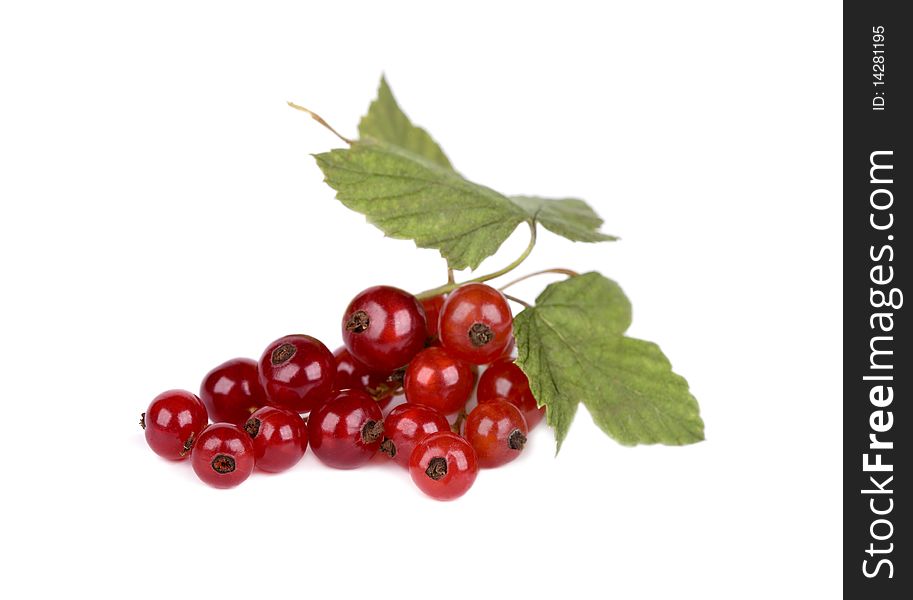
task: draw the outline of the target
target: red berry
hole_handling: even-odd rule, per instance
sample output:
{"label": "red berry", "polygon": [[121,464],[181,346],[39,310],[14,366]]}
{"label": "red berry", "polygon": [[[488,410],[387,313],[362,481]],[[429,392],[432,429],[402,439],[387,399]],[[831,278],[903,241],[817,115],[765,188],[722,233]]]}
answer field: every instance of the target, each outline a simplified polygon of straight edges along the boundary
{"label": "red berry", "polygon": [[335,363],[332,353],[319,340],[307,335],[289,335],[272,342],[264,352],[259,361],[259,380],[266,392],[269,404],[278,407],[301,413],[310,411],[328,397],[331,391],[335,374]]}
{"label": "red berry", "polygon": [[407,364],[424,346],[427,334],[424,311],[416,298],[403,290],[388,286],[376,286],[364,290],[353,299],[345,311],[342,321],[342,334],[345,345],[354,357],[371,369],[381,372],[391,372]]}
{"label": "red berry", "polygon": [[443,346],[454,356],[471,363],[479,365],[491,362],[502,354],[510,341],[512,326],[512,315],[506,299],[498,290],[481,283],[470,283],[462,286],[449,295],[443,307],[440,317],[440,336]]}
{"label": "red berry", "polygon": [[545,414],[545,407],[539,408],[529,386],[528,378],[522,370],[510,359],[499,359],[489,366],[479,379],[477,391],[477,396],[479,403],[489,402],[496,400],[506,400],[518,408],[523,415],[530,430],[534,428],[542,419]]}
{"label": "red berry", "polygon": [[476,452],[479,465],[484,468],[494,468],[507,463],[518,457],[526,442],[528,432],[527,425],[520,411],[513,405],[504,401],[495,401],[478,404],[469,414],[465,424],[465,436]]}
{"label": "red berry", "polygon": [[380,449],[402,466],[408,468],[410,456],[416,445],[431,434],[443,431],[450,431],[450,425],[445,416],[435,409],[424,405],[406,403],[396,407],[384,418],[384,430],[385,438],[381,445]]}
{"label": "red berry", "polygon": [[464,406],[472,392],[475,380],[469,364],[452,356],[443,348],[431,347],[422,351],[412,360],[407,368],[404,379],[404,389],[407,402],[429,406],[438,410],[444,414],[450,414],[458,411]]}
{"label": "red berry", "polygon": [[451,432],[445,431],[430,435],[417,444],[410,457],[409,464],[410,475],[418,487],[426,494],[438,500],[451,500],[463,495],[472,485],[478,473],[478,465],[475,452],[470,444],[463,438]]}
{"label": "red berry", "polygon": [[425,313],[427,329],[427,335],[429,339],[437,338],[439,331],[439,319],[440,313],[445,301],[446,296],[442,294],[421,300],[421,303]]}
{"label": "red berry", "polygon": [[155,397],[141,417],[140,423],[145,431],[145,439],[152,450],[158,455],[171,460],[181,460],[188,455],[200,433],[207,426],[208,418],[206,408],[200,399],[192,393],[182,390],[169,390]]}
{"label": "red berry", "polygon": [[349,389],[353,389],[367,392],[377,401],[382,409],[388,405],[393,398],[397,385],[389,376],[372,372],[362,363],[353,357],[349,351],[343,346],[334,351],[336,371],[333,387],[334,392]]}
{"label": "red berry", "polygon": [[355,390],[346,390],[337,393],[309,415],[307,427],[310,445],[315,455],[323,462],[332,467],[343,469],[356,468],[366,463],[378,452],[383,436],[382,412],[377,403],[366,392]]}
{"label": "red berry", "polygon": [[205,377],[200,387],[200,396],[213,422],[227,422],[242,426],[251,414],[266,403],[266,395],[259,381],[256,361],[246,358],[236,358],[225,362],[211,370]]}
{"label": "red berry", "polygon": [[253,470],[255,463],[253,442],[247,432],[235,425],[227,423],[217,423],[206,428],[200,435],[194,446],[191,461],[194,471],[202,481],[216,488],[229,488],[237,486],[249,477]]}
{"label": "red berry", "polygon": [[254,412],[246,422],[244,428],[253,441],[255,462],[257,467],[268,472],[280,472],[295,466],[304,455],[308,445],[307,429],[305,423],[298,413],[283,409],[266,406]]}

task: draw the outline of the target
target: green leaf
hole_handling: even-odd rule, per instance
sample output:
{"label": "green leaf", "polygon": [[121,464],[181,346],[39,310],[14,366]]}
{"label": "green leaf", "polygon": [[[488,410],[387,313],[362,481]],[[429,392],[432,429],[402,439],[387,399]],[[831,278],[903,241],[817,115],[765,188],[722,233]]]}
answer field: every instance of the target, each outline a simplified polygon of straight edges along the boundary
{"label": "green leaf", "polygon": [[451,163],[442,150],[426,130],[412,124],[397,103],[384,76],[380,82],[377,98],[372,102],[366,115],[361,119],[358,129],[361,138],[370,138],[402,148],[447,169],[452,169]]}
{"label": "green leaf", "polygon": [[552,232],[573,241],[589,242],[614,241],[616,237],[598,232],[604,222],[587,203],[582,200],[573,198],[561,199],[547,199],[538,197],[520,196],[512,196],[510,199],[522,208],[539,223]]}
{"label": "green leaf", "polygon": [[438,249],[452,269],[477,268],[483,259],[495,253],[503,242],[528,216],[520,207],[498,192],[466,180],[454,171],[407,151],[388,144],[371,141],[359,141],[347,148],[314,155],[327,183],[337,192],[336,197],[347,207],[365,215],[368,221],[378,227],[389,237],[414,240],[418,247]]}
{"label": "green leaf", "polygon": [[337,191],[336,197],[348,207],[361,213],[389,237],[414,240],[418,247],[438,249],[452,270],[476,269],[484,259],[494,254],[520,223],[525,221],[542,223],[547,229],[574,241],[599,241],[616,239],[598,231],[602,221],[584,201],[575,199],[552,200],[532,197],[507,197],[489,188],[470,182],[455,172],[443,151],[424,129],[414,126],[399,107],[386,81],[382,76],[376,98],[359,124],[360,141],[350,143],[349,147],[315,155],[327,183]]}
{"label": "green leaf", "polygon": [[588,273],[548,286],[538,298],[535,306],[524,310],[514,318],[514,330],[519,350],[518,364],[529,377],[531,389],[540,406],[546,406],[546,420],[554,429],[559,450],[580,402],[584,403],[598,426],[606,433],[624,445],[663,443],[676,445],[693,443],[703,439],[703,426],[697,401],[690,393],[685,379],[674,373],[668,360],[656,344],[622,336],[631,322],[631,305],[617,284],[597,273]]}

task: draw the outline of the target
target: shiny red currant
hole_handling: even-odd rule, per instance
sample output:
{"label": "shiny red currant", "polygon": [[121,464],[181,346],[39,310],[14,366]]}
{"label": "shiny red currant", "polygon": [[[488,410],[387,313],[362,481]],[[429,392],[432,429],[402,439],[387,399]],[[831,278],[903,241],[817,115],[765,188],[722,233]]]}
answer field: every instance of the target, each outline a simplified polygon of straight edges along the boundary
{"label": "shiny red currant", "polygon": [[237,486],[249,477],[255,467],[254,446],[249,434],[238,426],[227,423],[217,423],[206,428],[200,435],[193,449],[191,461],[194,470],[198,477],[206,483],[217,488],[229,488]]}
{"label": "shiny red currant", "polygon": [[141,415],[140,424],[145,431],[145,439],[152,450],[158,455],[171,460],[180,460],[188,456],[195,442],[209,421],[206,408],[200,399],[190,392],[183,390],[169,390],[154,398],[145,412]]}
{"label": "shiny red currant", "polygon": [[333,385],[333,390],[338,391],[349,389],[365,391],[377,401],[383,410],[392,400],[398,385],[389,375],[375,373],[362,363],[353,357],[349,351],[343,346],[333,352],[336,366],[336,373]]}
{"label": "shiny red currant", "polygon": [[443,345],[453,356],[477,365],[486,364],[501,356],[510,341],[512,328],[512,315],[506,299],[498,290],[481,283],[471,283],[462,286],[449,295],[443,307],[440,317],[440,338]]}
{"label": "shiny red currant", "polygon": [[478,464],[474,449],[465,439],[451,432],[444,431],[430,435],[417,444],[410,457],[409,468],[411,478],[424,493],[438,500],[451,500],[463,495],[472,485],[478,473]]}
{"label": "shiny red currant", "polygon": [[308,445],[307,429],[304,421],[298,413],[283,409],[267,406],[255,411],[246,422],[244,428],[253,441],[255,462],[258,468],[268,472],[276,473],[289,469],[299,462],[305,453]]}
{"label": "shiny red currant", "polygon": [[539,408],[530,388],[528,379],[524,372],[511,359],[503,358],[492,363],[479,378],[477,396],[479,403],[501,400],[506,400],[518,408],[525,418],[528,427],[531,431],[543,418],[545,414],[545,407]]}
{"label": "shiny red currant", "polygon": [[353,299],[345,311],[342,321],[342,334],[345,345],[354,357],[371,369],[380,372],[391,372],[407,364],[424,346],[427,335],[425,316],[421,305],[415,297],[400,289],[388,286],[376,286],[364,290]]}
{"label": "shiny red currant", "polygon": [[528,432],[527,425],[519,409],[506,401],[494,401],[478,404],[469,414],[465,423],[465,436],[476,452],[479,465],[484,468],[492,468],[500,466],[517,458],[525,446]]}
{"label": "shiny red currant", "polygon": [[408,468],[410,456],[416,445],[429,435],[443,431],[450,431],[450,425],[445,416],[436,409],[424,405],[405,403],[394,408],[384,419],[384,432],[385,438],[380,447],[381,451],[385,453],[402,466]]}
{"label": "shiny red currant", "polygon": [[383,438],[382,412],[377,403],[366,392],[355,390],[344,390],[336,393],[325,403],[309,414],[307,426],[309,441],[313,452],[322,462],[334,468],[349,469],[358,467],[366,463],[377,453]]}
{"label": "shiny red currant", "polygon": [[405,372],[404,387],[407,402],[429,406],[446,415],[459,411],[465,404],[472,392],[475,381],[474,375],[468,363],[453,357],[445,348],[431,347],[420,352],[410,363]]}
{"label": "shiny red currant", "polygon": [[334,357],[322,342],[308,335],[289,335],[272,342],[264,352],[259,361],[259,381],[267,393],[268,404],[301,413],[310,411],[328,397],[332,389],[336,371]]}
{"label": "shiny red currant", "polygon": [[254,360],[246,358],[236,358],[225,362],[211,370],[205,377],[200,387],[200,397],[207,409],[209,415],[213,422],[226,422],[242,426],[251,414],[266,403],[266,395],[259,381],[257,364]]}

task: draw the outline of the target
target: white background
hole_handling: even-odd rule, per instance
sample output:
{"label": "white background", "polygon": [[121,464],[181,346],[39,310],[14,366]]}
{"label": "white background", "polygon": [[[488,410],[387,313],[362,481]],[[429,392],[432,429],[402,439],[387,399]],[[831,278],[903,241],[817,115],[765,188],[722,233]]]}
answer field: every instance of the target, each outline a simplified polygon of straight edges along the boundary
{"label": "white background", "polygon": [[[835,597],[840,588],[841,19],[839,2],[768,2],[761,8],[722,2],[513,4],[345,3],[4,3],[0,11],[0,292],[4,421],[0,572],[6,597],[349,597],[706,598]],[[269,341],[289,332],[306,332],[338,346],[340,312],[356,291],[379,282],[417,291],[440,284],[446,272],[438,253],[388,239],[336,202],[309,154],[338,145],[331,135],[284,102],[306,104],[351,136],[384,71],[407,114],[434,134],[461,173],[504,192],[583,197],[607,220],[604,230],[624,238],[615,244],[576,245],[546,233],[525,268],[597,269],[620,282],[636,307],[632,335],[659,342],[701,403],[708,441],[691,447],[621,447],[600,433],[582,408],[557,459],[548,429],[537,429],[523,458],[502,469],[482,473],[466,497],[447,504],[425,499],[402,471],[380,465],[346,473],[322,467],[310,453],[294,471],[276,477],[257,474],[234,491],[213,491],[197,481],[188,465],[161,461],[146,448],[137,418],[154,394],[172,387],[196,389],[205,371],[231,356],[257,356]],[[526,244],[522,228],[481,272],[507,264]],[[531,301],[546,279],[516,291]]]}

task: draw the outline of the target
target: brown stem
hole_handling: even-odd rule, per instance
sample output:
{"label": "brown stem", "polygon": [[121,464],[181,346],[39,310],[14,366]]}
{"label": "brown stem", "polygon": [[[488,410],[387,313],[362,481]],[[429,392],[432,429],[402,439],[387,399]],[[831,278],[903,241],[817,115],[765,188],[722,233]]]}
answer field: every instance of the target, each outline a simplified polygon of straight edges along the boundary
{"label": "brown stem", "polygon": [[325,121],[322,117],[310,110],[304,107],[288,101],[287,104],[291,107],[295,109],[306,113],[323,126],[334,134],[344,142],[350,145],[353,144],[353,141],[343,136]]}
{"label": "brown stem", "polygon": [[460,431],[463,424],[467,416],[464,406],[460,411],[457,418],[451,427],[456,434],[461,435]]}
{"label": "brown stem", "polygon": [[393,396],[401,392],[403,389],[402,383],[391,385],[385,382],[383,382],[374,387],[366,387],[365,389],[374,400],[380,402],[380,401]]}
{"label": "brown stem", "polygon": [[532,305],[525,301],[521,299],[511,295],[502,292],[505,297],[509,300],[519,304],[527,308],[531,308]]}

